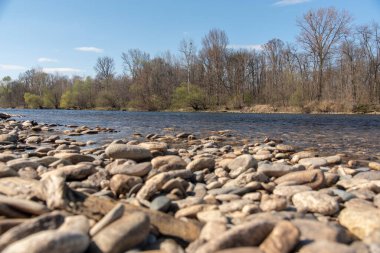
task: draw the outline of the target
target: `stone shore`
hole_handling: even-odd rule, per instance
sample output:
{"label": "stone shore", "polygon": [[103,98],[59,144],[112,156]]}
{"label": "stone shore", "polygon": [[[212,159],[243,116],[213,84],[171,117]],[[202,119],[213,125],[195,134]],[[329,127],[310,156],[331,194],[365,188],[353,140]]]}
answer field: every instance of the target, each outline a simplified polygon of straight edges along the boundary
{"label": "stone shore", "polygon": [[[319,156],[316,151],[299,150],[278,140],[267,138],[259,143],[251,143],[246,139],[232,145],[226,145],[232,134],[228,131],[218,131],[204,139],[189,133],[136,135],[101,146],[90,141],[90,135],[115,130],[101,127],[71,126],[57,135],[56,126],[5,118],[0,123],[0,251],[6,253],[65,253],[104,252],[111,253],[134,252],[167,253],[207,253],[214,252],[249,253],[286,253],[290,252],[311,253],[380,253],[380,163],[375,161],[350,160],[342,154]],[[89,135],[89,142],[80,142],[72,138],[77,135]]]}

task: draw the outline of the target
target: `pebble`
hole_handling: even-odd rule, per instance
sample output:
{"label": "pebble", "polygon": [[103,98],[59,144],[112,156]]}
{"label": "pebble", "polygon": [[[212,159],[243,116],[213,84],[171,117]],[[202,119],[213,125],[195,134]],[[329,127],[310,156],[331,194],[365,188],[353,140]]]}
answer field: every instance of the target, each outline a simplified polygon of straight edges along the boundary
{"label": "pebble", "polygon": [[318,157],[312,157],[310,158],[304,158],[299,160],[298,163],[302,165],[303,165],[308,168],[309,167],[317,168],[322,166],[326,166],[328,163],[328,161],[326,159]]}
{"label": "pebble", "polygon": [[283,144],[277,144],[275,148],[280,151],[283,152],[292,152],[294,151],[294,147],[289,145]]}
{"label": "pebble", "polygon": [[10,245],[1,252],[6,253],[48,253],[52,252],[67,253],[84,253],[88,247],[90,241],[88,235],[79,232],[63,231],[49,230],[51,231],[45,231],[39,232],[18,241]]}
{"label": "pebble", "polygon": [[116,159],[129,159],[137,161],[148,159],[152,158],[150,151],[147,149],[136,145],[132,145],[120,144],[114,143],[116,144],[111,144],[106,148],[105,152],[108,156],[113,158]]}
{"label": "pebble", "polygon": [[6,165],[10,168],[17,171],[22,168],[29,167],[34,168],[36,169],[39,165],[38,163],[28,158],[17,158],[19,159],[14,159],[7,162]]}
{"label": "pebble", "polygon": [[228,167],[231,172],[233,172],[237,170],[239,170],[239,173],[241,173],[249,169],[249,168],[253,168],[256,169],[257,167],[257,161],[250,155],[246,154],[238,157],[228,163]]}
{"label": "pebble", "polygon": [[380,171],[380,163],[376,162],[370,162],[368,165],[368,167],[374,170]]}
{"label": "pebble", "polygon": [[204,209],[204,205],[199,204],[197,205],[193,205],[186,207],[182,208],[175,213],[175,217],[177,218],[186,217],[196,217],[196,214],[203,210]]}
{"label": "pebble", "polygon": [[52,212],[54,213],[49,213],[38,217],[33,219],[28,220],[10,229],[4,233],[0,237],[0,250],[2,250],[11,244],[22,239],[27,237],[32,234],[46,230],[56,229],[63,224],[65,218],[62,214],[57,212]]}
{"label": "pebble", "polygon": [[73,180],[81,180],[85,179],[96,172],[96,170],[92,163],[80,163],[78,164],[59,167],[59,168],[50,172],[44,174],[43,177],[48,177],[48,176],[53,174],[59,176],[65,177],[68,181]]}
{"label": "pebble", "polygon": [[290,252],[295,247],[299,240],[300,233],[297,227],[288,221],[282,221],[277,223],[273,230],[265,240],[259,247],[263,252],[268,253],[286,253]]}
{"label": "pebble", "polygon": [[18,136],[14,134],[0,134],[0,142],[17,142],[18,140]]}
{"label": "pebble", "polygon": [[[367,161],[336,154],[318,157],[315,151],[296,152],[295,147],[269,138],[261,142],[253,143],[248,139],[241,139],[228,131],[214,132],[212,137],[192,136],[190,132],[176,135],[174,128],[164,135],[150,134],[147,142],[141,142],[143,135],[136,135],[129,139],[114,140],[110,145],[86,147],[86,140],[79,141],[66,137],[53,125],[36,124],[30,121],[12,121],[0,122],[0,195],[0,249],[4,252],[149,252],[197,253],[208,252],[258,252],[262,253],[293,252],[376,252],[380,243],[379,211],[380,201],[380,177],[377,158]],[[70,135],[96,134],[115,130],[99,127],[76,126],[65,132]]]}
{"label": "pebble", "polygon": [[110,173],[113,174],[125,174],[131,176],[133,176],[142,177],[148,174],[152,169],[152,167],[151,162],[145,162],[136,164],[128,165],[130,164],[126,165],[125,164],[118,166],[116,166],[116,168],[111,169]]}
{"label": "pebble", "polygon": [[336,252],[343,253],[356,253],[356,250],[353,249],[346,245],[334,242],[328,241],[318,241],[304,247],[300,250],[300,253],[322,253],[320,252],[329,253],[338,253]]}
{"label": "pebble", "polygon": [[370,235],[376,231],[380,230],[380,210],[377,208],[361,204],[351,207],[347,207],[341,211],[338,217],[339,223],[343,226],[347,228],[350,232],[359,238],[363,240]]}
{"label": "pebble", "polygon": [[3,164],[0,164],[0,178],[5,177],[13,177],[18,175],[18,173],[14,170],[7,166]]}
{"label": "pebble", "polygon": [[292,157],[291,162],[295,163],[299,162],[300,159],[309,158],[315,157],[317,155],[313,152],[307,151],[299,151],[301,152],[294,153]]}
{"label": "pebble", "polygon": [[254,153],[253,158],[258,161],[263,161],[267,160],[270,161],[273,157],[273,155],[269,153],[270,154],[255,154]]}
{"label": "pebble", "polygon": [[95,235],[108,225],[121,217],[124,213],[125,208],[124,205],[119,203],[120,204],[115,205],[115,207],[111,210],[98,222],[93,226],[89,232],[90,235],[93,236]]}
{"label": "pebble", "polygon": [[236,247],[238,248],[234,248],[222,250],[215,252],[218,253],[264,253],[259,248],[255,247]]}
{"label": "pebble", "polygon": [[210,241],[210,240],[214,239],[215,235],[220,235],[226,232],[227,228],[225,223],[223,222],[212,221],[208,221],[203,227],[201,231],[201,233],[199,237],[200,240]]}
{"label": "pebble", "polygon": [[380,180],[380,171],[369,171],[367,172],[361,172],[356,174],[353,178],[355,179],[359,179],[374,180]]}
{"label": "pebble", "polygon": [[303,168],[298,166],[292,166],[285,164],[278,163],[275,163],[271,164],[260,164],[258,167],[257,171],[262,173],[268,176],[269,177],[280,177],[291,172],[293,172],[303,170]]}
{"label": "pebble", "polygon": [[156,197],[150,204],[150,208],[153,210],[164,212],[166,212],[169,208],[171,204],[171,200],[165,196],[158,196],[160,197]]}
{"label": "pebble", "polygon": [[140,212],[134,212],[120,218],[116,220],[97,233],[92,239],[90,246],[91,253],[92,252],[115,253],[124,252],[131,249],[139,244],[144,241],[147,237],[149,233],[150,229],[150,224],[148,216]]}
{"label": "pebble", "polygon": [[49,209],[44,205],[33,201],[21,199],[17,199],[0,195],[0,204],[7,205],[17,210],[27,213],[31,214],[40,215],[49,212]]}
{"label": "pebble", "polygon": [[287,206],[287,202],[286,198],[279,196],[274,195],[272,196],[264,195],[261,199],[260,205],[260,209],[265,212],[276,211],[280,211],[284,210]]}
{"label": "pebble", "polygon": [[186,169],[193,171],[193,172],[201,170],[208,168],[209,169],[213,169],[215,165],[215,160],[212,158],[204,157],[206,158],[199,158],[192,161],[186,166]]}
{"label": "pebble", "polygon": [[166,143],[162,142],[144,142],[137,145],[139,146],[152,151],[154,150],[162,152],[166,152],[168,148],[168,145]]}
{"label": "pebble", "polygon": [[298,211],[303,212],[303,211],[308,212],[317,213],[325,215],[333,215],[339,211],[339,204],[335,198],[327,194],[314,191],[303,191],[305,192],[300,192],[293,195],[292,200],[293,204],[294,204]]}
{"label": "pebble", "polygon": [[323,184],[325,180],[324,173],[317,169],[313,169],[315,170],[298,171],[289,173],[281,177],[277,178],[274,182],[277,184],[281,184],[286,182],[290,182],[293,185],[303,185],[311,187],[313,189],[319,189]]}
{"label": "pebble", "polygon": [[160,156],[156,157],[151,161],[152,165],[153,168],[156,169],[161,172],[165,172],[173,170],[180,170],[185,169],[187,164],[186,163],[181,157],[173,155],[169,155],[165,156]]}
{"label": "pebble", "polygon": [[312,189],[311,187],[304,185],[288,185],[290,186],[284,185],[278,185],[280,186],[276,186],[273,192],[273,194],[280,196],[287,197],[285,198],[291,199],[294,194],[301,192],[307,191],[311,191]]}
{"label": "pebble", "polygon": [[314,219],[309,219],[297,218],[291,221],[299,230],[301,236],[300,239],[300,245],[305,245],[311,242],[318,241],[328,241],[344,243],[350,243],[352,239],[344,229],[343,227],[333,223],[323,223],[318,221]]}
{"label": "pebble", "polygon": [[92,162],[95,160],[94,157],[88,155],[84,155],[72,153],[58,153],[53,156],[60,159],[69,160],[72,164],[76,164],[82,162]]}
{"label": "pebble", "polygon": [[110,183],[110,188],[113,193],[117,196],[121,194],[125,194],[129,192],[134,186],[142,183],[142,179],[140,177],[130,176],[122,174],[116,174],[111,178]]}
{"label": "pebble", "polygon": [[217,210],[212,210],[208,211],[202,211],[197,213],[196,216],[198,220],[204,223],[210,222],[210,221],[223,223],[225,224],[228,222],[226,217],[221,211]]}
{"label": "pebble", "polygon": [[9,161],[17,158],[17,156],[13,154],[1,153],[0,156],[0,162],[1,162],[5,163]]}
{"label": "pebble", "polygon": [[236,226],[220,235],[209,241],[205,244],[200,247],[196,252],[199,253],[203,253],[214,252],[220,250],[232,248],[236,247],[249,246],[259,246],[271,232],[275,224],[269,222],[263,221],[252,221],[241,225]]}

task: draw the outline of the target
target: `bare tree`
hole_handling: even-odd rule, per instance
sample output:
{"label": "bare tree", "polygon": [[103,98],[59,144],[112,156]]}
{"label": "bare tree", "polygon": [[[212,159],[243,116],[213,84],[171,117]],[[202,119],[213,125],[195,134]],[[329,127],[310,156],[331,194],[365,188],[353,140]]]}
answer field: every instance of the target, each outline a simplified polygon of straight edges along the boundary
{"label": "bare tree", "polygon": [[305,49],[315,57],[318,74],[316,99],[321,101],[323,82],[323,69],[327,59],[336,45],[345,35],[349,33],[349,26],[351,21],[351,17],[346,11],[338,12],[335,8],[331,7],[332,8],[322,8],[315,11],[309,11],[300,19],[296,21],[301,30],[298,40]]}
{"label": "bare tree", "polygon": [[[106,57],[99,57],[94,68],[96,72],[96,76],[101,82],[105,84],[105,86],[108,86],[110,82],[113,78],[115,74],[115,64],[113,58],[105,56]],[[106,87],[101,87],[104,88]]]}
{"label": "bare tree", "polygon": [[126,74],[127,76],[129,73],[134,80],[137,76],[139,71],[143,68],[143,64],[149,61],[150,57],[149,54],[138,49],[131,49],[126,53],[122,53],[122,57],[124,69],[124,74]]}
{"label": "bare tree", "polygon": [[[279,102],[279,98],[283,93],[283,86],[284,82],[283,78],[282,71],[284,64],[284,59],[285,43],[279,39],[272,39],[266,43],[263,47],[263,52],[265,55],[268,62],[267,88],[266,92],[273,95],[267,97],[271,99],[270,103],[274,103],[274,101]],[[281,92],[275,93],[272,92],[277,89]]]}
{"label": "bare tree", "polygon": [[378,104],[380,101],[380,27],[378,23],[374,23],[370,26],[367,25],[359,27],[358,30],[360,44],[364,53],[365,58],[368,63],[366,68],[367,70],[365,81],[367,84],[370,95],[370,99]]}
{"label": "bare tree", "polygon": [[228,87],[226,83],[226,74],[225,74],[227,55],[227,47],[229,40],[227,34],[222,30],[216,29],[212,29],[202,40],[202,50],[201,55],[203,63],[207,77],[207,91],[209,99],[215,97],[216,101],[215,102],[217,106],[222,105],[222,96],[223,90],[226,94],[228,91]]}
{"label": "bare tree", "polygon": [[191,67],[193,63],[194,65],[195,55],[195,51],[196,51],[193,40],[188,38],[185,38],[180,41],[179,50],[183,55],[186,67],[187,73],[187,88],[189,93],[190,76],[191,72]]}

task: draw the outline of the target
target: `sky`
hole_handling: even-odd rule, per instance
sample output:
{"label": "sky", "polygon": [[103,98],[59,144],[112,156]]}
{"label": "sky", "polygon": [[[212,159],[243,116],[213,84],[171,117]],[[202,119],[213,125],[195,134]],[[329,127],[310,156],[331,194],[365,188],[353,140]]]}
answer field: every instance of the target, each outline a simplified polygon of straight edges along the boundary
{"label": "sky", "polygon": [[94,75],[94,66],[98,57],[109,56],[114,58],[117,72],[122,73],[121,53],[137,47],[153,56],[157,56],[169,51],[178,53],[179,41],[184,38],[192,38],[199,49],[201,46],[201,41],[211,28],[223,29],[228,35],[231,48],[257,48],[271,39],[278,38],[286,42],[294,42],[299,30],[295,23],[307,10],[333,6],[339,10],[346,10],[354,17],[354,23],[359,25],[374,22],[380,23],[380,0],[0,0],[0,78],[8,75],[15,79],[29,68],[41,68],[46,72],[81,76]]}

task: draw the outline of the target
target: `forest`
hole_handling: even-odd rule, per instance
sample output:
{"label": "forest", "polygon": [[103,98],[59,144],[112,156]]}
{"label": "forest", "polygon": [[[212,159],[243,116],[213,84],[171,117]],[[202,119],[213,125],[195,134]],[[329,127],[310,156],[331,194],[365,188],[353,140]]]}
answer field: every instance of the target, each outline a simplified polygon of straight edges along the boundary
{"label": "forest", "polygon": [[212,29],[202,38],[199,49],[191,38],[186,38],[180,41],[177,52],[167,52],[154,57],[139,49],[130,49],[121,53],[124,73],[116,73],[114,59],[107,56],[99,57],[94,64],[96,76],[90,77],[61,75],[44,73],[41,69],[33,68],[22,73],[14,80],[7,75],[0,82],[0,106],[4,108],[42,108],[133,110],[155,111],[162,110],[247,110],[264,105],[274,111],[321,112],[366,112],[379,111],[380,97],[380,28],[378,23],[356,25],[348,12],[330,8],[311,10],[295,20],[299,32],[293,44],[274,37],[258,49],[247,49],[231,48],[228,36],[224,30]]}

